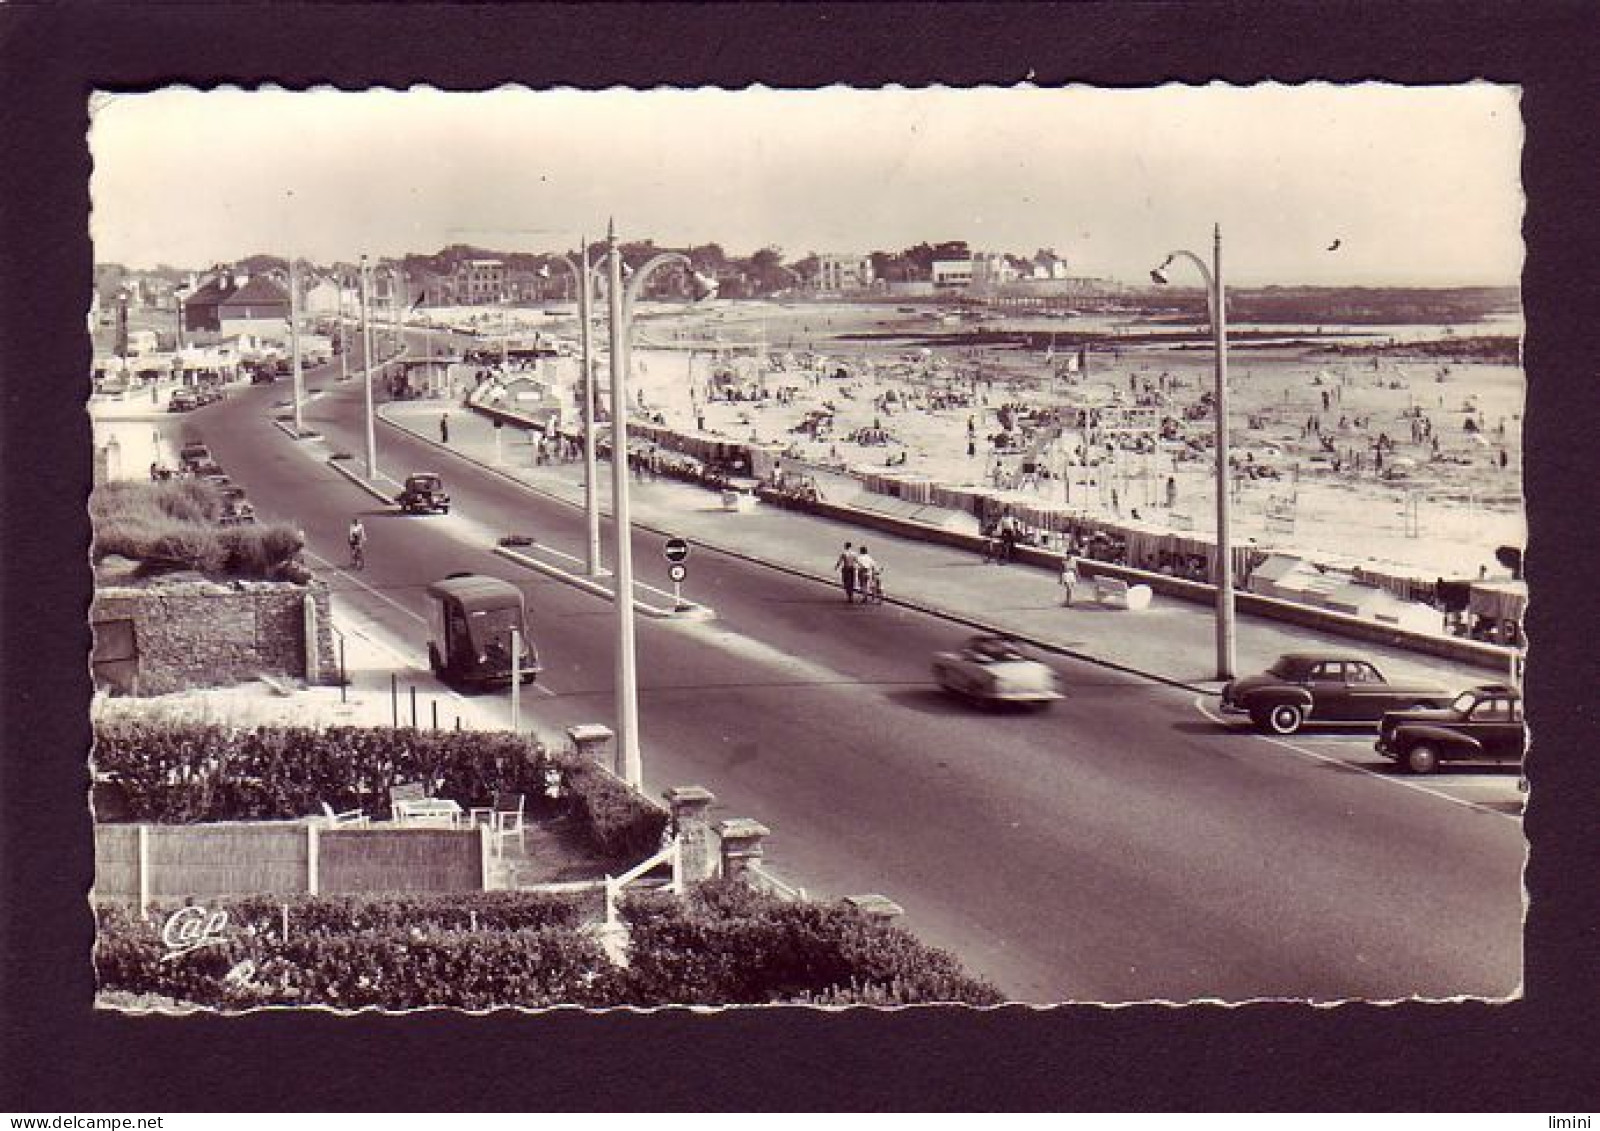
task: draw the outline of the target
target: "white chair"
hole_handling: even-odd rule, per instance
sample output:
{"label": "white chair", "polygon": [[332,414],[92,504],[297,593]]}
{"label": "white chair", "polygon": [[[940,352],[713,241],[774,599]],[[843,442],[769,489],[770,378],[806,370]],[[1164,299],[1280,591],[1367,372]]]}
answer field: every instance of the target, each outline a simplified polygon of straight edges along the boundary
{"label": "white chair", "polygon": [[365,827],[368,823],[368,818],[360,808],[339,812],[335,811],[329,803],[322,801],[321,806],[326,821],[329,827],[336,828],[346,828]]}
{"label": "white chair", "polygon": [[524,828],[524,794],[495,793],[492,830],[497,849],[500,849],[506,839],[514,836],[518,840],[519,848],[525,851]]}

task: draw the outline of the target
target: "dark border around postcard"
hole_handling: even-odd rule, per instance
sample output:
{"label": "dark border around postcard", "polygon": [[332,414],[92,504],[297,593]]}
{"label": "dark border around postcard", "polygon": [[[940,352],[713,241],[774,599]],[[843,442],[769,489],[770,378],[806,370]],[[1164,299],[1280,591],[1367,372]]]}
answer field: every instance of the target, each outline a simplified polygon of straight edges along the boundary
{"label": "dark border around postcard", "polygon": [[[1596,20],[1582,3],[1289,4],[838,5],[73,5],[0,11],[0,109],[6,230],[0,353],[4,539],[4,755],[0,775],[4,1014],[0,1106],[12,1111],[763,1110],[1592,1110],[1596,958],[1596,761],[1587,757],[1600,680],[1592,637],[1599,396],[1590,337],[1596,318],[1591,44]],[[92,88],[147,89],[171,83],[494,86],[931,84],[1147,85],[1168,80],[1460,82],[1479,77],[1524,85],[1526,114],[1529,570],[1533,591],[1529,701],[1536,727],[1526,999],[1517,1003],[1315,1009],[1293,1006],[817,1013],[795,1009],[689,1013],[342,1019],[301,1014],[142,1019],[93,1012],[86,891],[93,869],[83,812],[88,582],[83,497],[88,485],[87,344],[81,333],[90,277],[85,97]],[[1538,746],[1564,752],[1546,768]]]}

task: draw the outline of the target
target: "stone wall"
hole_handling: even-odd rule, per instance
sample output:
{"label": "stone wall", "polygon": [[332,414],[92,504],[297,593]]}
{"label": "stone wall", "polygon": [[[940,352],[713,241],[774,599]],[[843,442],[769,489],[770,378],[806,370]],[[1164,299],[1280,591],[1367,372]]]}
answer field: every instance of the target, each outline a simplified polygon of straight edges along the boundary
{"label": "stone wall", "polygon": [[316,680],[319,684],[338,682],[338,656],[333,640],[328,589],[318,582],[309,586],[263,582],[216,583],[197,581],[152,588],[105,588],[97,590],[91,609],[92,624],[131,620],[137,657],[137,681],[119,680],[125,690],[138,694],[160,694],[192,687],[215,686],[247,681],[262,674],[304,679],[307,669],[304,600],[309,591],[316,606]]}

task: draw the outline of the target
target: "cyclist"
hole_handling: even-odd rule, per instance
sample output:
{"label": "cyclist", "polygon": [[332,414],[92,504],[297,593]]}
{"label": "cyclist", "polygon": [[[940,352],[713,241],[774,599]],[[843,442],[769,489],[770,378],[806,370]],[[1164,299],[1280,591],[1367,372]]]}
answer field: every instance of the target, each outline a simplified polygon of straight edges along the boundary
{"label": "cyclist", "polygon": [[868,553],[867,547],[863,545],[859,549],[856,556],[857,586],[862,596],[862,603],[882,603],[881,567]]}
{"label": "cyclist", "polygon": [[366,539],[366,532],[359,517],[353,517],[351,521],[347,534],[351,555],[351,563],[354,569],[360,570],[364,568],[364,550]]}

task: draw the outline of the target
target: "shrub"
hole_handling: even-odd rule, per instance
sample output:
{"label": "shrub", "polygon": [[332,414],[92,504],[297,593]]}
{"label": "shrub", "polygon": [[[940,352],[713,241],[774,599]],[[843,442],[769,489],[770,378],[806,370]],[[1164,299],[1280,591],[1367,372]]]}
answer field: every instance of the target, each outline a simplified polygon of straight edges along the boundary
{"label": "shrub", "polygon": [[94,560],[113,554],[139,561],[175,564],[207,574],[261,580],[281,578],[303,547],[301,533],[287,522],[223,527],[217,524],[224,510],[221,492],[205,480],[173,480],[146,483],[119,482],[101,485],[91,495],[89,508],[94,530]]}
{"label": "shrub", "polygon": [[267,524],[251,524],[220,528],[218,535],[224,550],[224,569],[231,576],[255,579],[272,579],[280,575],[286,563],[292,562],[303,547],[303,538],[300,531],[288,523],[279,522]]}
{"label": "shrub", "polygon": [[573,809],[587,827],[594,842],[601,852],[615,860],[637,862],[659,851],[670,816],[595,763],[575,758],[563,758],[559,763],[564,785],[572,800]]}
{"label": "shrub", "polygon": [[101,521],[138,520],[153,522],[168,520],[184,523],[214,524],[223,512],[221,492],[210,481],[196,479],[177,479],[151,482],[117,481],[100,485],[90,494],[89,509],[91,517],[97,527]]}
{"label": "shrub", "polygon": [[884,1005],[947,1001],[989,1006],[1002,1000],[996,987],[966,974],[951,954],[926,946],[902,929],[875,921],[846,906],[784,902],[728,880],[701,884],[692,898],[683,904],[636,898],[625,901],[624,914],[632,933],[631,962],[623,989],[635,1005],[798,1002]]}
{"label": "shrub", "polygon": [[630,865],[658,851],[668,819],[666,812],[590,761],[552,756],[542,745],[510,732],[444,731],[339,726],[323,728],[278,727],[236,728],[215,723],[160,721],[124,715],[96,719],[94,762],[102,779],[122,789],[126,821],[182,824],[210,821],[292,819],[320,812],[323,801],[341,810],[358,808],[374,818],[389,817],[389,789],[398,783],[433,782],[433,793],[468,808],[491,804],[496,793],[522,793],[530,815],[558,804],[545,796],[546,770],[555,769],[561,775],[566,808],[577,817],[601,856]]}
{"label": "shrub", "polygon": [[548,756],[540,745],[513,734],[353,727],[306,728],[284,727],[235,728],[209,723],[154,721],[129,716],[96,720],[94,763],[102,777],[123,787],[129,820],[174,823],[252,819],[292,819],[319,812],[322,801],[341,809],[360,808],[373,817],[388,816],[388,790],[395,784],[417,781],[440,782],[435,792],[466,807],[489,804],[497,791],[525,793],[536,805],[541,796]]}
{"label": "shrub", "polygon": [[[384,904],[372,905],[377,925],[353,931],[294,929],[285,940],[278,926],[246,918],[231,923],[222,941],[164,962],[158,914],[143,922],[116,908],[100,908],[95,961],[101,990],[160,995],[220,1009],[282,1004],[403,1009],[439,1006],[481,1010],[504,1006],[604,1005],[613,998],[615,974],[596,941],[564,925],[503,929],[450,929],[428,921],[401,923],[384,918]],[[313,901],[304,901],[297,913],[314,919]]]}

